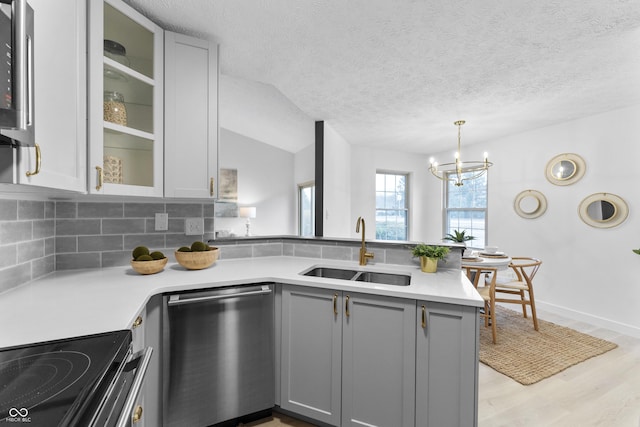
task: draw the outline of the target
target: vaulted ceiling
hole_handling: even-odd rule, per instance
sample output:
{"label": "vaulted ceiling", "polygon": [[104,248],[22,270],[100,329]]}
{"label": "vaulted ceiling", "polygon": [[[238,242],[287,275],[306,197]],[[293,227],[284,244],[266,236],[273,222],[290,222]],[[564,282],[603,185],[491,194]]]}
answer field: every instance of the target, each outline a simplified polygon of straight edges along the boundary
{"label": "vaulted ceiling", "polygon": [[425,154],[451,147],[457,135],[453,121],[465,118],[463,144],[472,144],[640,103],[640,1],[636,0],[290,0],[128,0],[130,4],[167,29],[215,40],[220,44],[220,65],[222,74],[272,85],[313,120],[325,120],[349,142]]}

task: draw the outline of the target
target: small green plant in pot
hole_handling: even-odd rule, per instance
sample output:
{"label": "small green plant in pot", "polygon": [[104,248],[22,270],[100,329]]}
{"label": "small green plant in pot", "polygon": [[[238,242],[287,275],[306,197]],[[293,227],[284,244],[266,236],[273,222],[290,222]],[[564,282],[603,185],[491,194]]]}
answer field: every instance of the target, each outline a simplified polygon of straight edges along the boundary
{"label": "small green plant in pot", "polygon": [[453,233],[447,234],[443,239],[443,240],[450,241],[458,243],[466,244],[467,241],[475,240],[475,236],[469,235],[466,234],[466,230],[453,230]]}
{"label": "small green plant in pot", "polygon": [[427,273],[436,272],[438,260],[444,260],[449,252],[449,248],[445,246],[428,245],[424,244],[417,244],[412,250],[412,256],[420,258],[421,268],[422,271]]}

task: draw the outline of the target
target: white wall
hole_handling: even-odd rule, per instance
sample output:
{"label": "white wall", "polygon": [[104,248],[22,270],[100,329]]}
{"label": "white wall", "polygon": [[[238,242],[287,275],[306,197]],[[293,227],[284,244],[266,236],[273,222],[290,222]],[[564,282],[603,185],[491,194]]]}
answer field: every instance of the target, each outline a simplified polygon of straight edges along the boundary
{"label": "white wall", "polygon": [[[259,235],[297,234],[297,184],[314,180],[314,156],[315,122],[303,112],[273,86],[262,83],[221,74],[219,95],[220,133],[219,163],[221,168],[238,168],[239,204],[257,206],[257,218],[251,221],[252,234]],[[237,234],[244,235],[245,219],[216,218],[215,230],[232,230]]]}
{"label": "white wall", "polygon": [[[485,150],[495,165],[489,170],[489,216],[488,221],[489,243],[498,246],[514,256],[532,256],[542,258],[543,264],[535,280],[536,300],[539,307],[640,337],[640,278],[640,257],[630,250],[640,247],[640,229],[636,212],[640,207],[640,173],[636,163],[640,156],[640,105],[507,137],[486,143],[463,146],[463,158],[480,159]],[[427,169],[429,156],[402,153],[351,146],[351,208],[354,216],[363,215],[369,224],[374,224],[375,198],[375,169],[411,172],[411,241],[438,242],[442,237],[442,182],[431,176]],[[626,200],[630,211],[628,219],[618,227],[610,229],[595,229],[582,222],[578,215],[578,205],[585,197],[598,192],[612,192]],[[546,164],[553,156],[566,152],[577,153],[585,159],[588,168],[583,179],[571,186],[555,186],[545,179]],[[542,217],[531,220],[520,218],[512,207],[517,193],[528,189],[540,190],[547,198],[549,208]],[[432,154],[439,159],[451,158],[452,151]],[[374,238],[373,227],[367,229],[367,238]],[[354,230],[349,230],[348,236],[355,236]]]}
{"label": "white wall", "polygon": [[[405,173],[409,174],[409,206],[410,212],[409,227],[410,231],[409,240],[416,241],[428,241],[428,230],[432,228],[430,223],[424,219],[424,213],[428,206],[435,205],[440,208],[440,200],[435,192],[435,197],[424,197],[423,184],[428,178],[428,156],[387,150],[383,150],[362,146],[351,146],[351,180],[352,184],[351,209],[355,217],[362,216],[369,225],[366,231],[366,239],[375,239],[375,175],[378,170]],[[354,226],[348,236],[356,237],[354,219]],[[439,237],[430,241],[440,241]]]}
{"label": "white wall", "polygon": [[[640,247],[640,232],[636,211],[640,197],[640,175],[636,161],[640,155],[640,105],[578,120],[496,141],[487,148],[494,154],[495,168],[490,178],[489,204],[490,216],[490,243],[503,247],[511,253],[538,256],[544,261],[536,285],[537,299],[549,306],[620,323],[636,329],[636,333],[640,336],[640,289],[637,275],[640,271],[640,257],[632,252],[632,248]],[[609,192],[621,196],[629,204],[630,214],[626,222],[613,229],[597,229],[582,223],[577,213],[578,204],[586,197],[595,192]],[[584,178],[572,186],[557,186],[548,182],[544,176],[545,165],[550,158],[564,152],[574,152],[585,158],[587,170]],[[537,220],[525,220],[516,215],[512,209],[513,199],[518,192],[531,188],[540,191],[547,197],[548,211]]]}
{"label": "white wall", "polygon": [[315,122],[272,85],[221,74],[219,82],[219,107],[220,127],[288,151],[294,153],[314,143],[315,139]]}
{"label": "white wall", "polygon": [[[544,261],[535,281],[536,301],[540,307],[640,337],[640,289],[638,275],[640,271],[640,257],[630,250],[640,247],[640,229],[636,212],[640,207],[640,174],[637,164],[640,154],[640,106],[635,106],[499,139],[487,144],[479,144],[463,149],[463,157],[478,158],[487,150],[494,165],[489,172],[489,242],[513,255],[540,257]],[[596,192],[613,192],[627,201],[630,213],[626,222],[613,229],[595,229],[582,222],[577,213],[578,206],[585,197]],[[569,186],[556,186],[547,181],[544,174],[547,162],[554,156],[566,152],[576,153],[583,157],[587,164],[586,175],[578,182]],[[536,219],[522,219],[513,210],[514,197],[520,192],[528,189],[538,190],[546,196],[549,207],[544,215]],[[430,228],[428,235],[433,238],[440,237],[442,225],[441,210],[434,207],[428,213]],[[431,178],[427,183],[426,191],[431,195],[442,184]],[[447,156],[451,153],[440,153],[437,157]]]}
{"label": "white wall", "polygon": [[[220,168],[237,169],[238,181],[238,206],[255,206],[257,210],[256,218],[251,220],[251,231],[253,235],[287,235],[296,234],[295,224],[296,200],[296,194],[294,182],[294,155],[288,152],[225,129],[220,129]],[[237,235],[245,235],[245,218],[215,218],[214,223],[215,230],[231,230]]]}
{"label": "white wall", "polygon": [[323,236],[328,237],[348,237],[351,229],[355,230],[356,222],[359,213],[351,213],[350,200],[352,196],[351,187],[351,148],[348,142],[332,129],[329,124],[324,122],[324,196],[323,200],[324,208]]}

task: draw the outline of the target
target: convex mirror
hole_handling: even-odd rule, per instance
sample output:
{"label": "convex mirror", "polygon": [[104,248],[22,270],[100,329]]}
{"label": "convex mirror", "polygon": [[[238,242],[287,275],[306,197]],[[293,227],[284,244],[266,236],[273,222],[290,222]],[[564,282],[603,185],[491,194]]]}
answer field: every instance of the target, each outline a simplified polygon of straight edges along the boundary
{"label": "convex mirror", "polygon": [[550,182],[556,185],[570,185],[578,181],[584,176],[586,169],[586,163],[579,155],[572,153],[564,153],[554,157],[548,162],[545,175]]}
{"label": "convex mirror", "polygon": [[626,220],[628,213],[628,207],[625,201],[619,196],[609,193],[595,193],[585,198],[580,204],[578,209],[579,215],[584,222],[592,227],[603,228],[609,228],[617,226]]}

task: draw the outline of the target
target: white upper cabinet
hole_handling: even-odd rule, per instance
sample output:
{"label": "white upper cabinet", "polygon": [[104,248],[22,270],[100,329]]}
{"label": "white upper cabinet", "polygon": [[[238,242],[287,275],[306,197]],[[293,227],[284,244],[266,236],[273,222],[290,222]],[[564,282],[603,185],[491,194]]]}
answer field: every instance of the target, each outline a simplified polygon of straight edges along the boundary
{"label": "white upper cabinet", "polygon": [[146,196],[163,197],[163,30],[120,0],[89,1],[89,8],[89,157],[88,172],[89,192],[97,194]]}
{"label": "white upper cabinet", "polygon": [[217,198],[218,144],[218,44],[170,32],[165,32],[165,193],[165,197],[186,198]]}
{"label": "white upper cabinet", "polygon": [[21,147],[16,149],[18,164],[15,183],[80,192],[86,192],[86,3],[82,0],[28,0],[34,11],[34,106],[35,142],[39,147]]}

